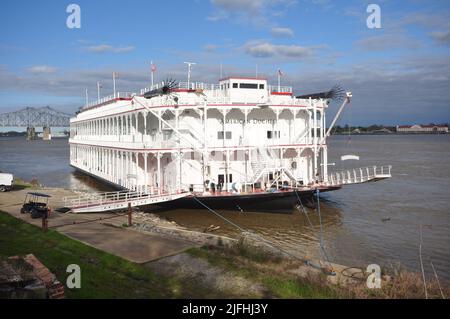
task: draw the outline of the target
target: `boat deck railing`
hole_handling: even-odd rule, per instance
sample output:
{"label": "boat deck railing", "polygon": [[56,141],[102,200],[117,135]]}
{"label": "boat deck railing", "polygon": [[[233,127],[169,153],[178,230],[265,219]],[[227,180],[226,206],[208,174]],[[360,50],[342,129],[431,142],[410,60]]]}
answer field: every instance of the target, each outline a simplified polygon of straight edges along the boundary
{"label": "boat deck railing", "polygon": [[328,180],[326,184],[330,186],[335,186],[362,183],[381,180],[382,179],[390,178],[392,165],[386,165],[384,166],[373,166],[361,168],[352,169],[337,171],[332,173],[328,176]]}
{"label": "boat deck railing", "polygon": [[293,92],[293,88],[290,86],[285,86],[269,85],[268,88],[269,88],[269,92],[274,93],[291,93]]}
{"label": "boat deck railing", "polygon": [[187,196],[191,193],[184,191],[159,191],[154,188],[153,193],[147,192],[127,191],[129,190],[122,191],[98,193],[86,194],[65,197],[63,198],[64,206],[71,209],[71,211],[76,213],[85,212],[97,212],[121,209],[126,208],[130,203],[132,207],[159,203],[177,199],[183,197]]}
{"label": "boat deck railing", "polygon": [[112,94],[96,100],[88,103],[80,110],[85,111],[92,108],[96,106],[101,105],[107,102],[117,99],[132,98],[135,93],[131,92],[117,92],[114,94]]}

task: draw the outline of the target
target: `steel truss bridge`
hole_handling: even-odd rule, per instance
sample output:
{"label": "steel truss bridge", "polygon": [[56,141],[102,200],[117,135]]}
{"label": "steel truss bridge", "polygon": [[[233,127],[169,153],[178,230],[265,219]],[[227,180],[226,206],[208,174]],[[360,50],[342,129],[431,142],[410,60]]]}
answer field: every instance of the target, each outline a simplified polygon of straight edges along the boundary
{"label": "steel truss bridge", "polygon": [[71,115],[58,111],[48,106],[39,108],[27,107],[20,110],[7,113],[0,113],[0,127],[69,127]]}

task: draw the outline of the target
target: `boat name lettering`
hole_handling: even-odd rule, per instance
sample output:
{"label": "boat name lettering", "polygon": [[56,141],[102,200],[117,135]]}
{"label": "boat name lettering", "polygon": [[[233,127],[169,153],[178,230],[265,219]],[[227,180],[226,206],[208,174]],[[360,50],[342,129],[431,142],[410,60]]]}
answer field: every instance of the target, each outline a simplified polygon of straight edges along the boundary
{"label": "boat name lettering", "polygon": [[[276,119],[247,119],[246,123],[249,124],[276,124]],[[246,120],[242,119],[228,119],[224,122],[227,124],[244,124]],[[223,124],[223,120],[219,120],[220,124]]]}

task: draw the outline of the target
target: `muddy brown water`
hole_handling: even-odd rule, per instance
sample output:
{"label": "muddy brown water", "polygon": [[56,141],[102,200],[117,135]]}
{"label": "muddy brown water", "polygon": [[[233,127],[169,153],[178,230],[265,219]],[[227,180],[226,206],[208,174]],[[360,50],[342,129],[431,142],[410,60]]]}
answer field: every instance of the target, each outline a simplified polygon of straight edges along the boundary
{"label": "muddy brown water", "polygon": [[[434,264],[440,278],[450,279],[450,135],[375,135],[371,136],[334,136],[329,142],[329,161],[336,164],[330,170],[355,167],[361,167],[384,164],[393,166],[393,177],[389,180],[346,187],[340,190],[322,195],[321,202],[323,233],[323,245],[330,260],[337,263],[362,267],[373,263],[387,266],[399,264],[417,272],[420,268],[419,256],[420,228],[422,224],[424,267],[429,276],[433,275],[430,261]],[[13,138],[0,138],[0,170],[10,172],[27,180],[35,179],[47,186],[96,191],[107,191],[111,188],[75,171],[68,165],[69,155],[67,139],[55,139],[51,141],[26,141],[23,137]],[[318,215],[313,209],[308,209],[308,218],[298,210],[294,210],[293,214],[243,213],[235,211],[220,211],[223,215],[244,228],[257,233],[294,254],[319,256],[320,227]],[[221,226],[216,233],[237,237],[237,230],[206,210],[195,210],[178,209],[157,213],[192,229],[203,230],[211,225]],[[340,155],[355,154],[360,155],[360,160],[340,161]]]}

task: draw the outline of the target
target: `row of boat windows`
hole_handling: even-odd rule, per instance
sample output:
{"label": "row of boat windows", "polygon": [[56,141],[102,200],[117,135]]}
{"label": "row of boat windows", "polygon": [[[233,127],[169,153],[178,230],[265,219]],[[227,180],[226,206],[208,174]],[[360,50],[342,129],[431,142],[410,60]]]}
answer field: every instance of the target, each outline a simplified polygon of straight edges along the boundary
{"label": "row of boat windows", "polygon": [[[230,131],[218,131],[217,133],[217,137],[219,140],[228,139],[232,139],[232,132]],[[277,139],[281,137],[280,131],[267,131],[267,139]]]}
{"label": "row of boat windows", "polygon": [[[246,83],[232,83],[232,88],[251,89],[264,89],[265,87],[265,85],[264,84]],[[230,87],[230,83],[225,83],[227,84],[221,84],[221,88],[222,90],[229,89]]]}

